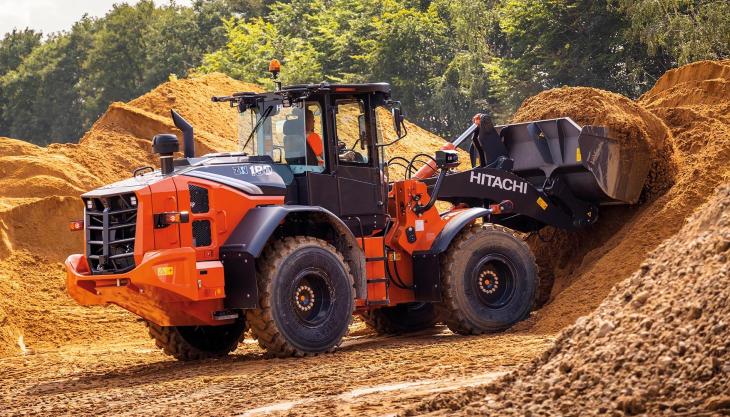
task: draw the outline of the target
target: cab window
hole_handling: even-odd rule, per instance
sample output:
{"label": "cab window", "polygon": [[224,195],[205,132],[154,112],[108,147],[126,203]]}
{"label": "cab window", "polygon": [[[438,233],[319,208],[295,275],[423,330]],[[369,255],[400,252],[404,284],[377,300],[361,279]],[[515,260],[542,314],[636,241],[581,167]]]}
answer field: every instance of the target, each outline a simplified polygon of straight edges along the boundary
{"label": "cab window", "polygon": [[239,122],[239,138],[243,151],[255,155],[269,155],[275,163],[288,164],[294,173],[313,172],[322,172],[325,167],[325,158],[321,106],[316,102],[301,102],[291,106],[285,106],[278,104],[265,105],[262,109],[250,109],[242,113]]}
{"label": "cab window", "polygon": [[361,100],[338,100],[336,103],[336,114],[335,121],[336,129],[337,151],[339,162],[346,165],[368,165],[370,158],[369,152],[370,148],[368,141],[365,107]]}

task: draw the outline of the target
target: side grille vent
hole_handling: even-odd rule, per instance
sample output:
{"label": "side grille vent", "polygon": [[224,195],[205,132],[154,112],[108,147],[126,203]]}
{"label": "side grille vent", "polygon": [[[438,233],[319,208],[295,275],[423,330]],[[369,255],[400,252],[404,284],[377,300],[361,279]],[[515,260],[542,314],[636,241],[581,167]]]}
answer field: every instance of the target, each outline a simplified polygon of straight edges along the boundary
{"label": "side grille vent", "polygon": [[197,220],[192,222],[193,242],[195,247],[207,246],[211,245],[211,226],[210,221],[206,220]]}
{"label": "side grille vent", "polygon": [[189,184],[189,189],[191,209],[191,213],[207,213],[209,209],[208,191],[206,188],[191,184]]}
{"label": "side grille vent", "polygon": [[85,200],[86,210],[86,217],[85,222],[87,247],[86,252],[89,265],[93,274],[108,274],[124,272],[135,268],[134,251],[137,213],[136,198],[132,192],[128,194],[89,198]]}

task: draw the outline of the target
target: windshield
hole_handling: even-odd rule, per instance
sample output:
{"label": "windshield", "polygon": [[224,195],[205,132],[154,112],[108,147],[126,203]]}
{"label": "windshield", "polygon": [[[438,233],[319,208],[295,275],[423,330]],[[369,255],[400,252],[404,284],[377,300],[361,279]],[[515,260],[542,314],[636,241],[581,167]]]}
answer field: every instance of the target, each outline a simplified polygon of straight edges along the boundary
{"label": "windshield", "polygon": [[267,103],[259,107],[250,108],[241,113],[239,117],[238,133],[239,145],[242,151],[250,155],[269,155],[275,163],[288,164],[295,174],[308,171],[315,172],[322,172],[325,167],[325,157],[322,127],[321,106],[316,102],[301,102],[294,105],[285,107],[280,103]]}

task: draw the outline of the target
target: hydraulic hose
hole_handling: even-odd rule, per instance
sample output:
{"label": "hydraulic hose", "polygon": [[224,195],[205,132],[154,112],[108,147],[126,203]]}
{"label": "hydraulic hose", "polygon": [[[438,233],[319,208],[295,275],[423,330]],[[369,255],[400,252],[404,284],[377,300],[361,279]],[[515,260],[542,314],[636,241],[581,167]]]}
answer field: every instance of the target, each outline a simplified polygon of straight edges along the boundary
{"label": "hydraulic hose", "polygon": [[446,174],[446,169],[441,169],[441,170],[435,184],[430,197],[429,202],[425,205],[416,204],[413,209],[416,214],[420,214],[430,209],[434,205],[437,200],[437,196],[443,180]]}

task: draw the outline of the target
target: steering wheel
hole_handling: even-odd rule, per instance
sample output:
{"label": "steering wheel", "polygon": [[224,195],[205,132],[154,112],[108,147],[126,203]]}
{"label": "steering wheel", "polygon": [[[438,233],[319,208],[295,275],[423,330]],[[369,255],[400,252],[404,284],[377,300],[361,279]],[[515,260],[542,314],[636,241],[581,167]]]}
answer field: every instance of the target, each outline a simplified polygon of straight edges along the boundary
{"label": "steering wheel", "polygon": [[345,162],[349,162],[366,163],[367,161],[366,157],[359,152],[354,149],[354,145],[352,149],[348,149],[344,141],[338,141],[338,159]]}

